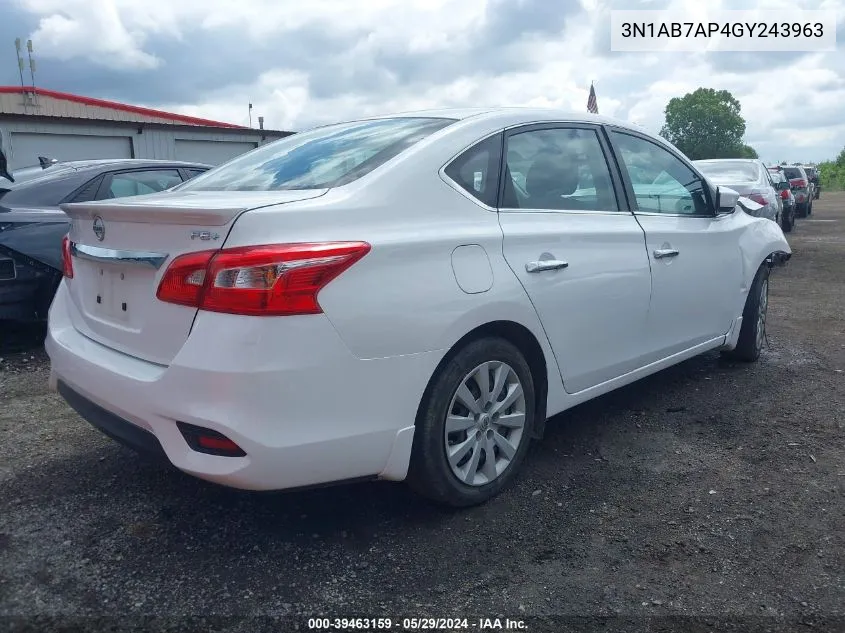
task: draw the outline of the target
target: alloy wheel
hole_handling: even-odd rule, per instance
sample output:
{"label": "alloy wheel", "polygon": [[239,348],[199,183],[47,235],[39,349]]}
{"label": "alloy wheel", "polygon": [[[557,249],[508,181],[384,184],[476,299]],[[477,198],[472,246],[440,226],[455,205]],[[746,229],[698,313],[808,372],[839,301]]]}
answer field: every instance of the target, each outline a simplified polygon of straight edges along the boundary
{"label": "alloy wheel", "polygon": [[481,486],[490,483],[502,475],[510,465],[518,450],[525,434],[526,404],[523,386],[515,370],[509,364],[499,361],[488,361],[477,366],[464,377],[452,398],[445,422],[444,442],[447,460],[454,475],[463,483],[472,486]]}

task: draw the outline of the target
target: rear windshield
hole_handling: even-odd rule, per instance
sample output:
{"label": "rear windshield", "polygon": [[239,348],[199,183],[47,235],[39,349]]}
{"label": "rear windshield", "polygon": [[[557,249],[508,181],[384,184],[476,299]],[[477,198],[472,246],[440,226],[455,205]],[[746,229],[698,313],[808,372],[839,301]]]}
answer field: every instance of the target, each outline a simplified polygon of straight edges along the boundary
{"label": "rear windshield", "polygon": [[735,161],[720,161],[716,162],[696,162],[696,165],[702,173],[718,181],[735,183],[740,182],[756,182],[759,177],[759,166],[755,163]]}
{"label": "rear windshield", "polygon": [[799,168],[791,167],[783,167],[783,170],[787,177],[787,178],[792,179],[802,178],[804,177]]}
{"label": "rear windshield", "polygon": [[341,186],[360,178],[419,141],[453,123],[454,119],[432,118],[390,118],[331,125],[292,135],[253,150],[190,180],[177,188],[184,191],[259,191],[315,189]]}

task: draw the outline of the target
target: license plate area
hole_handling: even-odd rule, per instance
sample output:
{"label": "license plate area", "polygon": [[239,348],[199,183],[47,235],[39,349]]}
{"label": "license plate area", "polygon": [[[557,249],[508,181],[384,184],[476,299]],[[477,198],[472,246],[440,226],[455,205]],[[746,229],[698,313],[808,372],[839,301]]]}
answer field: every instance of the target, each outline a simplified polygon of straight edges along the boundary
{"label": "license plate area", "polygon": [[136,267],[118,264],[86,262],[86,278],[84,304],[89,313],[99,320],[130,327],[137,321],[140,307],[139,302],[144,295],[143,287],[149,284],[149,274]]}

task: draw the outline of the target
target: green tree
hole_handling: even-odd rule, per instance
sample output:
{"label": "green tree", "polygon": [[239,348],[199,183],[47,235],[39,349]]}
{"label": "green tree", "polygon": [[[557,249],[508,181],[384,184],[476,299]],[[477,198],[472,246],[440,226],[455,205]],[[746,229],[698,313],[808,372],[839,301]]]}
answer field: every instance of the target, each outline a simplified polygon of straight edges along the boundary
{"label": "green tree", "polygon": [[845,189],[845,149],[844,147],[835,160],[830,160],[819,163],[818,167],[819,171],[819,177],[822,190],[841,190]]}
{"label": "green tree", "polygon": [[748,157],[750,148],[743,143],[746,126],[739,101],[728,91],[724,90],[717,91],[711,88],[700,88],[693,92],[670,100],[665,109],[665,122],[660,134],[693,160],[716,158],[731,158]]}
{"label": "green tree", "polygon": [[748,145],[742,145],[740,157],[743,158],[759,158],[758,154],[754,148]]}

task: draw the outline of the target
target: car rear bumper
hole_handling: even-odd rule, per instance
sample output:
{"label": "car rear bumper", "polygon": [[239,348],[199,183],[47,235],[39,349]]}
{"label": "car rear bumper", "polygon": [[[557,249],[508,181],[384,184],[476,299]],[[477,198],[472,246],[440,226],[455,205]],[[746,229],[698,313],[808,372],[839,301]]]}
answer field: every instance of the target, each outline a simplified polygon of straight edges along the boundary
{"label": "car rear bumper", "polygon": [[[113,350],[82,335],[71,325],[68,290],[62,283],[51,308],[46,346],[51,362],[50,383],[80,415],[109,436],[145,452],[162,453],[175,467],[198,477],[235,488],[258,490],[286,489],[375,476],[398,481],[405,477],[409,461],[415,416],[423,391],[443,353],[439,352],[366,360],[352,356],[324,315],[273,318],[245,317],[200,312],[187,341],[170,366],[157,365]],[[206,454],[192,449],[176,422],[198,426],[227,436],[247,453],[236,457]]]}

